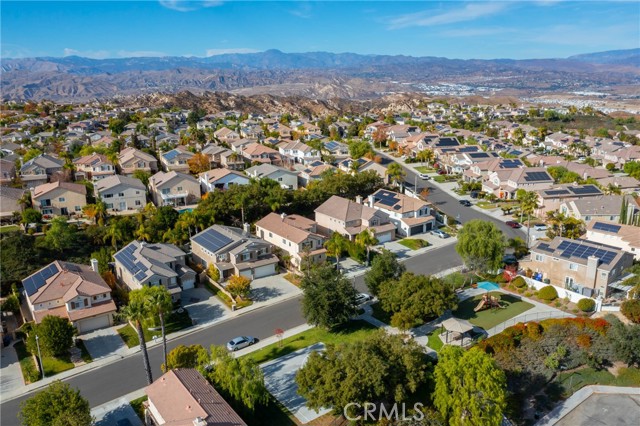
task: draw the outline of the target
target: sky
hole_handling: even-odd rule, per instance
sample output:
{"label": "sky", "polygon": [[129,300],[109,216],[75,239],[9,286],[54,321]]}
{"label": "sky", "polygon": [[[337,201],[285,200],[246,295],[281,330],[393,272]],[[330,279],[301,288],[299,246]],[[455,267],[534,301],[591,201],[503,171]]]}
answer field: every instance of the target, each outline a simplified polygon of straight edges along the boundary
{"label": "sky", "polygon": [[463,59],[524,58],[558,58],[584,53],[640,47],[640,1],[508,1],[492,2],[470,1],[265,1],[212,0],[194,1],[177,0],[115,1],[1,1],[0,5],[0,56],[4,58],[78,55],[97,59],[150,56],[209,56],[224,53],[247,53],[275,49],[285,52],[304,52],[317,51],[420,56],[434,56]]}

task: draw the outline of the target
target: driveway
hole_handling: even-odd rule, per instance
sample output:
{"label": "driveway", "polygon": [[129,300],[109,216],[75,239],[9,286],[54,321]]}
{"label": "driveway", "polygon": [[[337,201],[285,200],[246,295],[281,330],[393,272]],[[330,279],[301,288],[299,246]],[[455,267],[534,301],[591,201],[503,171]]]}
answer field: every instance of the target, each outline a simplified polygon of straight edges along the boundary
{"label": "driveway", "polygon": [[6,395],[6,392],[17,389],[18,388],[24,386],[24,383],[21,370],[16,351],[12,346],[4,347],[0,350],[0,394]]}
{"label": "driveway", "polygon": [[[114,426],[119,425],[118,421],[121,421],[123,425],[142,426],[142,423],[129,403],[128,399],[123,397],[119,399],[92,409],[91,413],[95,418],[95,426]],[[128,419],[130,423],[126,423],[124,419]]]}
{"label": "driveway", "polygon": [[251,294],[254,303],[259,303],[272,302],[276,299],[284,299],[302,294],[302,290],[284,278],[284,274],[280,274],[272,276],[256,279],[251,284],[252,289]]}
{"label": "driveway", "polygon": [[126,354],[127,347],[121,337],[116,331],[117,327],[110,327],[108,328],[100,329],[78,336],[84,343],[84,345],[94,361],[113,355],[122,355]]}
{"label": "driveway", "polygon": [[198,325],[206,324],[220,320],[231,311],[225,304],[205,288],[196,288],[183,291],[181,295],[182,300],[182,304],[187,310],[191,318]]}
{"label": "driveway", "polygon": [[305,399],[297,393],[298,387],[295,381],[295,376],[297,372],[304,364],[306,358],[311,352],[324,350],[324,344],[318,343],[261,365],[265,380],[266,387],[270,393],[292,413],[303,425],[329,412],[329,409],[322,409],[318,412],[307,407]]}

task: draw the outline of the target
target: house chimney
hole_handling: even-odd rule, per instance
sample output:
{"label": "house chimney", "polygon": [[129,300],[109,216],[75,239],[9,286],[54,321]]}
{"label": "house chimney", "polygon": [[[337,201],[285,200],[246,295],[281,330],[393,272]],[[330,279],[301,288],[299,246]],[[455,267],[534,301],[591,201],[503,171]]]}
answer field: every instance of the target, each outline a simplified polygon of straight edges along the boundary
{"label": "house chimney", "polygon": [[246,234],[250,234],[251,232],[251,227],[250,223],[244,223],[243,225],[243,229]]}
{"label": "house chimney", "polygon": [[281,215],[280,215],[282,220],[285,221],[283,220],[287,217],[286,213],[281,213]]}
{"label": "house chimney", "polygon": [[361,195],[357,195],[356,198],[356,203],[361,204],[363,204],[363,197]]}
{"label": "house chimney", "polygon": [[196,417],[193,422],[193,425],[196,426],[206,426],[207,424],[207,423],[204,419],[200,417]]}
{"label": "house chimney", "polygon": [[90,260],[91,266],[91,268],[94,272],[98,273],[99,271],[99,263],[97,259],[93,258]]}
{"label": "house chimney", "polygon": [[373,194],[372,194],[368,196],[368,203],[369,207],[373,207],[374,203],[374,198]]}

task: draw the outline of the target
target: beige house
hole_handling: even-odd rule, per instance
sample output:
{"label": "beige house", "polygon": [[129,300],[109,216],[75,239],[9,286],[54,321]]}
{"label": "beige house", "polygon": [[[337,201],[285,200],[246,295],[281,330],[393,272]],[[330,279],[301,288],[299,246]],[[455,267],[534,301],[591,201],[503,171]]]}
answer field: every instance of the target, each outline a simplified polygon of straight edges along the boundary
{"label": "beige house", "polygon": [[436,222],[435,218],[431,213],[431,205],[424,201],[406,195],[383,189],[380,189],[368,197],[368,206],[387,214],[391,221],[396,227],[398,234],[405,236],[410,236],[430,231],[436,227]]}
{"label": "beige house", "polygon": [[608,296],[610,290],[609,285],[620,278],[624,270],[633,264],[633,255],[617,248],[585,240],[573,240],[556,236],[552,241],[539,241],[531,249],[530,260],[521,262],[522,267],[542,274],[542,279],[548,279],[552,285],[570,290],[589,297]]}
{"label": "beige house", "polygon": [[547,189],[536,191],[538,195],[538,206],[534,213],[537,217],[545,218],[547,212],[552,211],[559,210],[561,205],[571,201],[582,200],[595,197],[599,197],[603,195],[602,191],[595,185],[584,185],[566,184],[564,185],[558,185]]}
{"label": "beige house", "polygon": [[189,166],[188,162],[195,154],[189,151],[182,146],[179,146],[161,155],[160,159],[164,170],[168,172],[171,171],[175,171],[185,173],[189,173]]}
{"label": "beige house", "polygon": [[98,273],[98,261],[92,258],[91,266],[59,261],[55,261],[44,268],[24,279],[22,283],[27,295],[27,304],[35,322],[40,323],[45,316],[50,315],[66,318],[77,328],[79,333],[84,333],[97,329],[113,325],[113,316],[116,311],[116,306],[111,297],[111,289]]}
{"label": "beige house", "polygon": [[207,380],[195,369],[178,368],[169,371],[144,389],[148,399],[144,403],[146,425],[155,426],[248,426]]}
{"label": "beige house", "polygon": [[4,186],[0,186],[0,219],[11,219],[14,212],[23,212],[23,206],[20,201],[27,190],[23,189]]}
{"label": "beige house", "polygon": [[149,181],[149,190],[155,205],[159,207],[168,205],[173,206],[184,206],[194,204],[201,198],[200,185],[198,181],[193,176],[174,171],[168,172],[160,172],[152,176]]}
{"label": "beige house", "polygon": [[115,167],[111,161],[109,161],[105,155],[96,153],[78,158],[73,161],[76,169],[75,176],[76,181],[85,179],[95,181],[105,178],[112,175],[115,175],[116,171]]}
{"label": "beige house", "polygon": [[25,188],[33,188],[49,181],[53,176],[62,172],[63,171],[64,161],[51,155],[46,154],[42,154],[24,163],[21,167],[20,172],[20,177]]}
{"label": "beige house", "polygon": [[154,156],[139,150],[132,147],[128,147],[121,151],[118,157],[118,162],[121,174],[126,175],[131,175],[137,170],[141,170],[152,174],[158,171],[158,161]]}
{"label": "beige house", "polygon": [[628,202],[627,215],[628,218],[640,213],[640,207],[634,197],[629,195],[602,195],[600,196],[574,200],[567,200],[560,204],[559,211],[567,216],[582,220],[586,223],[596,220],[618,223],[622,205],[624,199]]}
{"label": "beige house", "polygon": [[486,179],[482,181],[482,191],[493,194],[497,197],[503,199],[514,199],[518,190],[523,189],[527,191],[535,191],[549,188],[554,185],[554,180],[548,172],[543,167],[530,167],[526,168],[504,169],[496,170],[490,173]]}
{"label": "beige house", "polygon": [[16,171],[15,162],[0,158],[0,185],[3,186],[11,184],[13,180],[16,176]]}
{"label": "beige house", "polygon": [[53,216],[82,214],[82,209],[86,204],[86,186],[79,184],[58,181],[40,185],[31,190],[32,202],[34,208],[38,210],[44,215]]}
{"label": "beige house", "polygon": [[587,227],[586,239],[590,241],[618,248],[633,255],[637,261],[640,261],[640,230],[637,226],[606,222],[595,221],[591,221]]}
{"label": "beige house", "polygon": [[284,252],[290,256],[291,262],[295,267],[300,268],[307,263],[320,263],[326,261],[326,250],[323,246],[325,238],[317,233],[317,225],[314,221],[298,215],[289,215],[283,214],[271,213],[255,223],[256,235],[260,238],[278,247]]}
{"label": "beige house", "polygon": [[365,205],[362,201],[362,197],[358,197],[355,202],[338,196],[333,196],[315,210],[315,220],[318,224],[317,231],[323,235],[328,236],[335,232],[345,236],[353,241],[357,235],[365,230],[369,230],[380,243],[392,241],[395,239],[396,226],[391,222],[388,214]]}
{"label": "beige house", "polygon": [[146,188],[140,180],[132,177],[121,175],[114,175],[106,178],[102,179],[95,183],[94,188],[95,196],[104,202],[108,210],[119,211],[138,210],[142,208],[146,205]]}

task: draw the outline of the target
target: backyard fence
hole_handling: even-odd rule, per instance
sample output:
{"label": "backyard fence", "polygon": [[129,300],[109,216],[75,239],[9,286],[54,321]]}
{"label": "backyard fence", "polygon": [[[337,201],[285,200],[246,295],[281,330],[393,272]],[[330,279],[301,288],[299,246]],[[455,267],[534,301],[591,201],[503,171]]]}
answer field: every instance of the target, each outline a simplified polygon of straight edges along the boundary
{"label": "backyard fence", "polygon": [[504,322],[488,330],[487,331],[488,335],[492,336],[499,333],[503,331],[507,328],[515,325],[519,323],[536,322],[544,319],[553,318],[569,318],[574,317],[574,315],[564,312],[557,310],[552,311],[537,312],[528,314],[523,314],[511,319]]}

